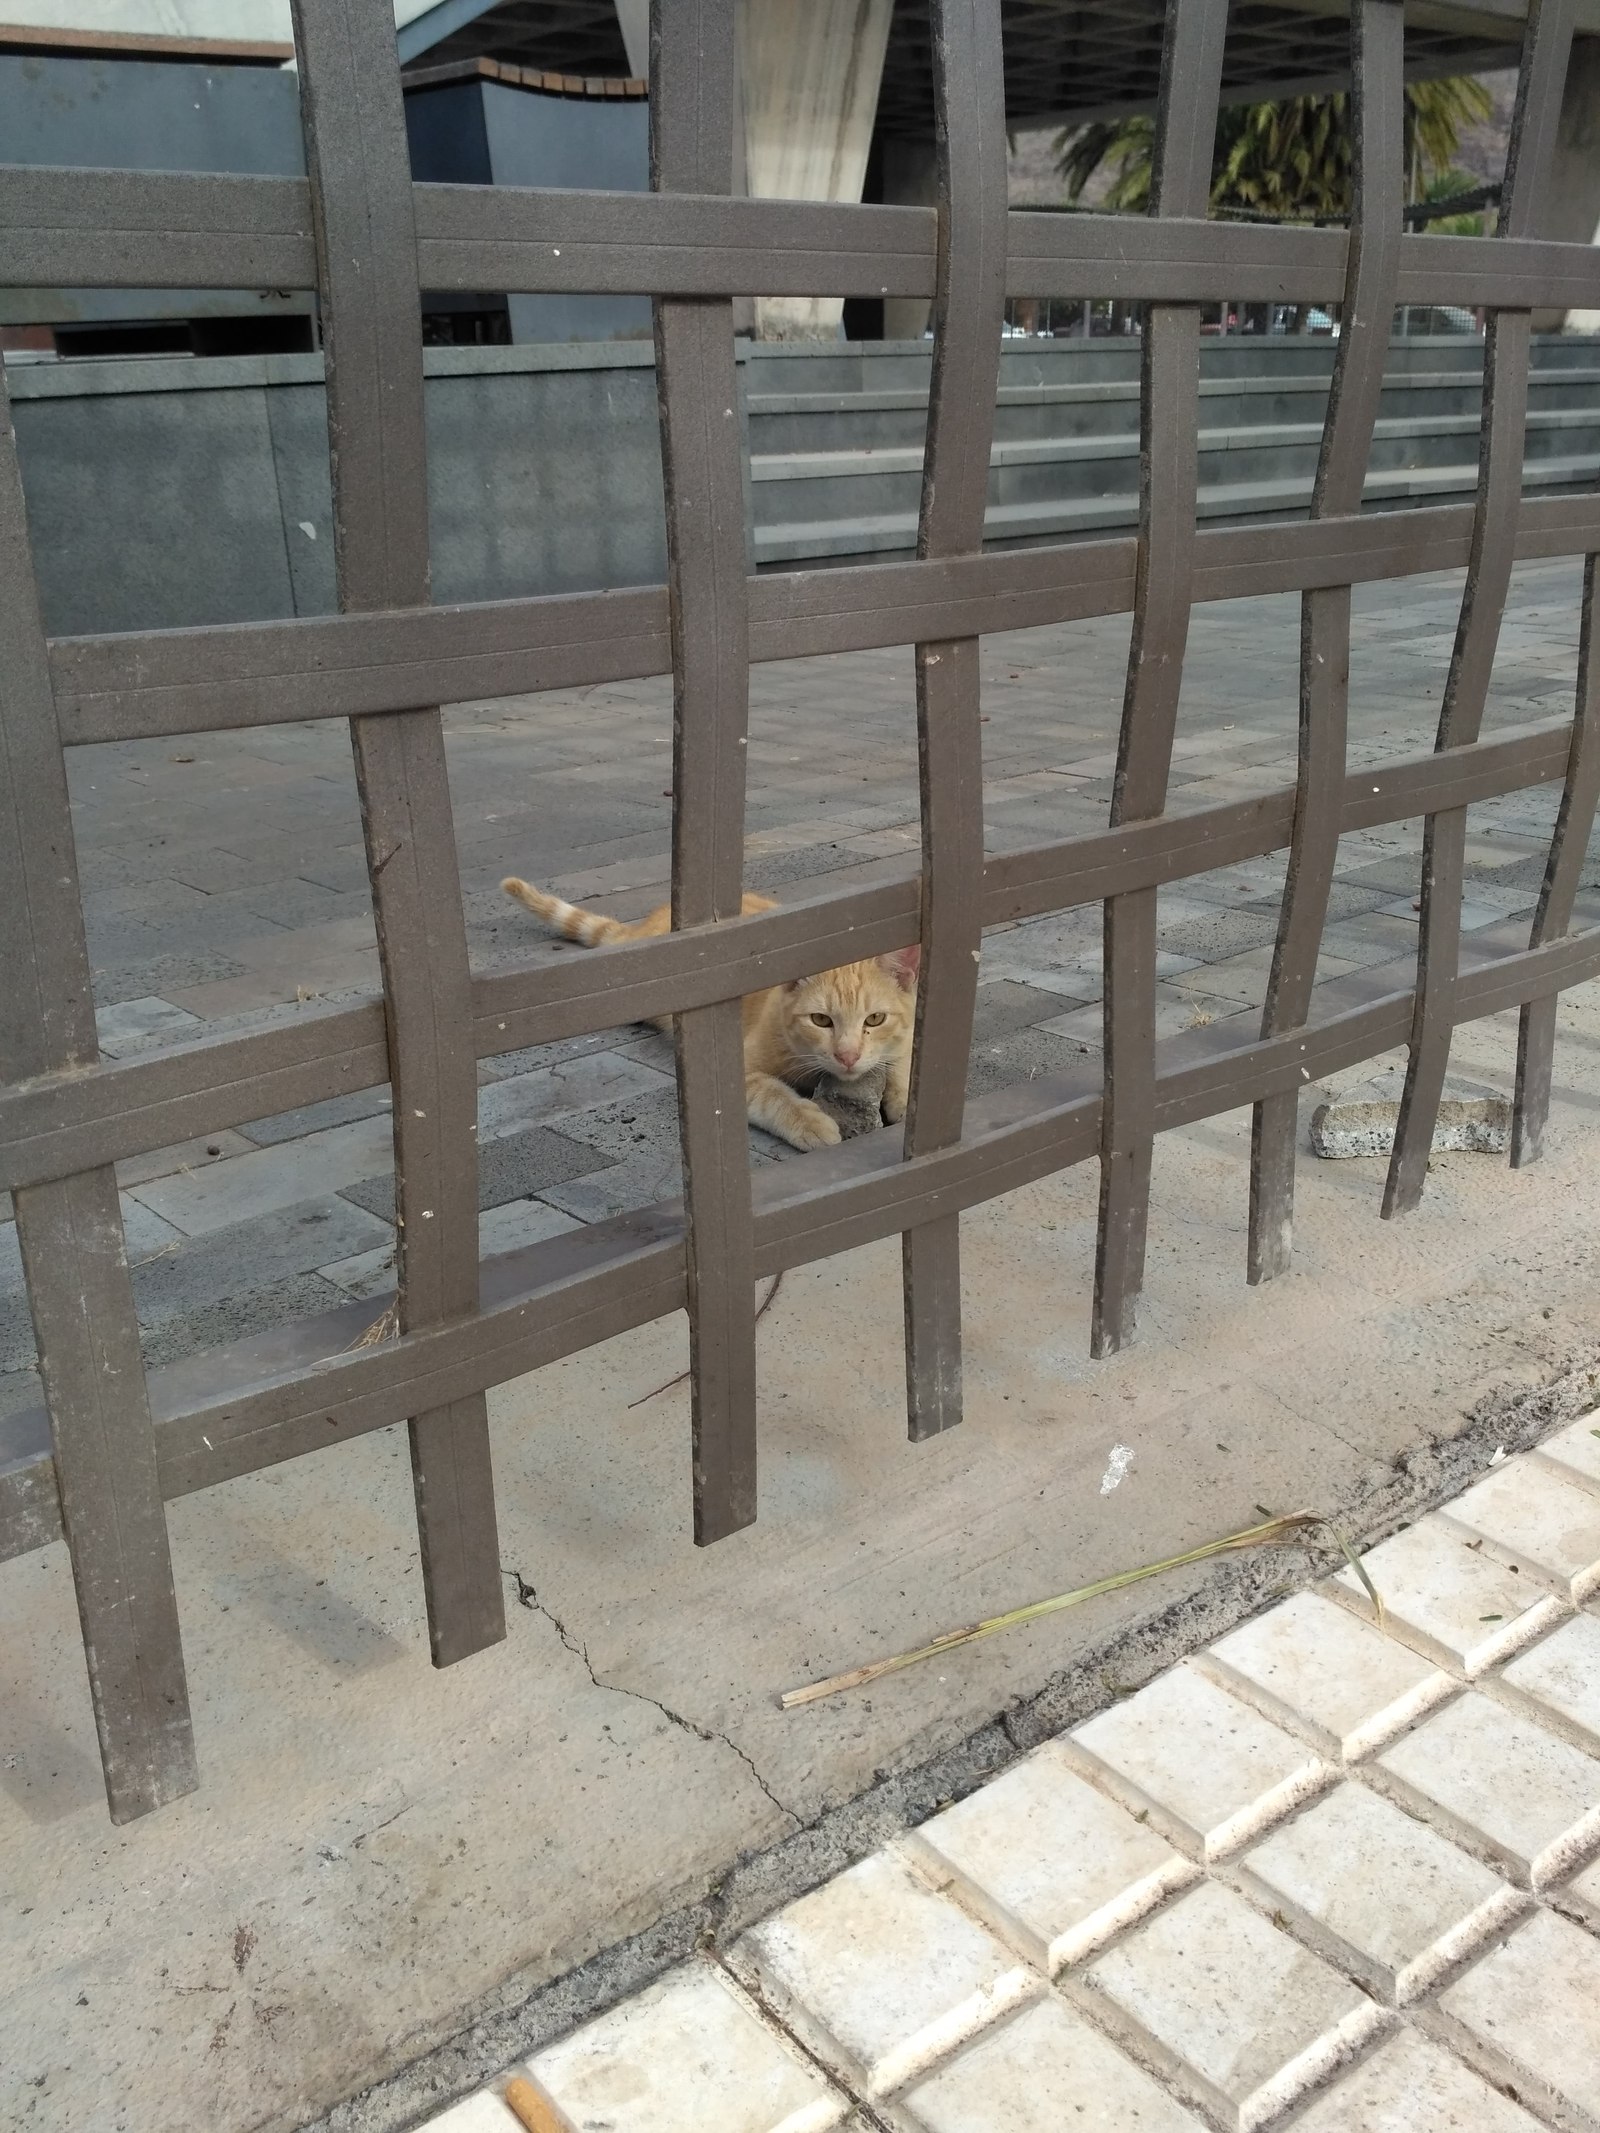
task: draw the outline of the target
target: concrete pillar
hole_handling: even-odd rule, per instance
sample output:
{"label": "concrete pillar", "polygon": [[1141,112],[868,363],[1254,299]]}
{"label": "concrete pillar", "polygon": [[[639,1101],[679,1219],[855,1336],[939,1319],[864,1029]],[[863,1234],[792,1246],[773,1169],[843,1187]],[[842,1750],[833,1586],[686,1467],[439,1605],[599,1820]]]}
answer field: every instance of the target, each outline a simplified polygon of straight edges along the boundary
{"label": "concrete pillar", "polygon": [[[882,145],[882,198],[885,204],[932,207],[937,204],[937,159],[933,139],[886,137]],[[930,303],[925,297],[889,297],[884,301],[884,335],[886,340],[914,340],[922,337],[929,321]]]}
{"label": "concrete pillar", "polygon": [[[1551,177],[1539,233],[1546,238],[1572,242],[1600,242],[1600,38],[1579,35],[1573,40],[1560,117]],[[1600,333],[1600,311],[1584,310],[1565,313],[1534,313],[1534,330],[1553,330],[1563,326],[1569,332]]]}
{"label": "concrete pillar", "polygon": [[627,55],[630,75],[635,79],[647,80],[649,75],[649,26],[650,0],[615,0],[616,13]]}
{"label": "concrete pillar", "polygon": [[[746,181],[751,196],[853,202],[861,199],[894,0],[741,0],[738,19],[744,114]],[[842,297],[759,298],[755,306],[756,334],[765,339],[830,339],[841,330]]]}

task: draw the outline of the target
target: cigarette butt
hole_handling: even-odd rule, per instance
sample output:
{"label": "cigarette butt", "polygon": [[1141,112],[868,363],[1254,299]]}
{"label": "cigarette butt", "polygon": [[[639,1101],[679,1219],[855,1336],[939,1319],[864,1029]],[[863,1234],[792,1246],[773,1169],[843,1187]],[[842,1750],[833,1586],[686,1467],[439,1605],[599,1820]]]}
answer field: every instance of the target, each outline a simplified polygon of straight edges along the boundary
{"label": "cigarette butt", "polygon": [[568,2121],[527,2079],[516,2077],[508,2084],[503,2098],[528,2133],[569,2133]]}

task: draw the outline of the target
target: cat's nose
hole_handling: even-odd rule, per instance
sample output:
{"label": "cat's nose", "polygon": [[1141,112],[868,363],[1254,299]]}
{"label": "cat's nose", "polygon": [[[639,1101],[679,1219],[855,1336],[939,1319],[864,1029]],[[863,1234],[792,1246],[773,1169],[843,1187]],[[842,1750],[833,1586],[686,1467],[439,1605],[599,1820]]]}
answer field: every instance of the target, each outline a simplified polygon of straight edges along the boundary
{"label": "cat's nose", "polygon": [[852,1070],[858,1062],[861,1055],[859,1047],[853,1048],[841,1048],[835,1050],[836,1061],[846,1070]]}

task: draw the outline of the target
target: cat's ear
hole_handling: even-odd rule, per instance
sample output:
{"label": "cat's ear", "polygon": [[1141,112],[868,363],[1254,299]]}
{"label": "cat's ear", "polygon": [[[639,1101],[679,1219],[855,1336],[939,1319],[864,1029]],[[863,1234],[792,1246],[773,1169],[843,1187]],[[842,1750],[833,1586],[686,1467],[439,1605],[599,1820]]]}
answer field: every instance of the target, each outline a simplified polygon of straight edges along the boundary
{"label": "cat's ear", "polygon": [[919,943],[881,956],[876,959],[880,968],[893,977],[902,989],[909,990],[915,985],[919,971],[921,950]]}

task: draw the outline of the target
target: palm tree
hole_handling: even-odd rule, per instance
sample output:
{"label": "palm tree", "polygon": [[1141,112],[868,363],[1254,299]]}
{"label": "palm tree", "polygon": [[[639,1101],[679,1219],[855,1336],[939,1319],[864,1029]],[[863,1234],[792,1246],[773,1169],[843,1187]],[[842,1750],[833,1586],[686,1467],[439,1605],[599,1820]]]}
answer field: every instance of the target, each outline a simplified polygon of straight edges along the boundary
{"label": "palm tree", "polygon": [[[1213,209],[1246,211],[1286,219],[1336,218],[1348,214],[1352,174],[1348,96],[1336,94],[1248,105],[1226,105],[1219,112],[1210,199]],[[1097,171],[1107,175],[1103,204],[1121,212],[1142,212],[1148,204],[1154,134],[1150,117],[1097,122],[1062,134],[1057,141],[1058,167],[1067,182],[1069,199],[1078,200]],[[1474,76],[1408,83],[1405,89],[1405,158],[1407,199],[1421,198],[1432,180],[1451,173],[1462,129],[1492,109],[1489,91]]]}

